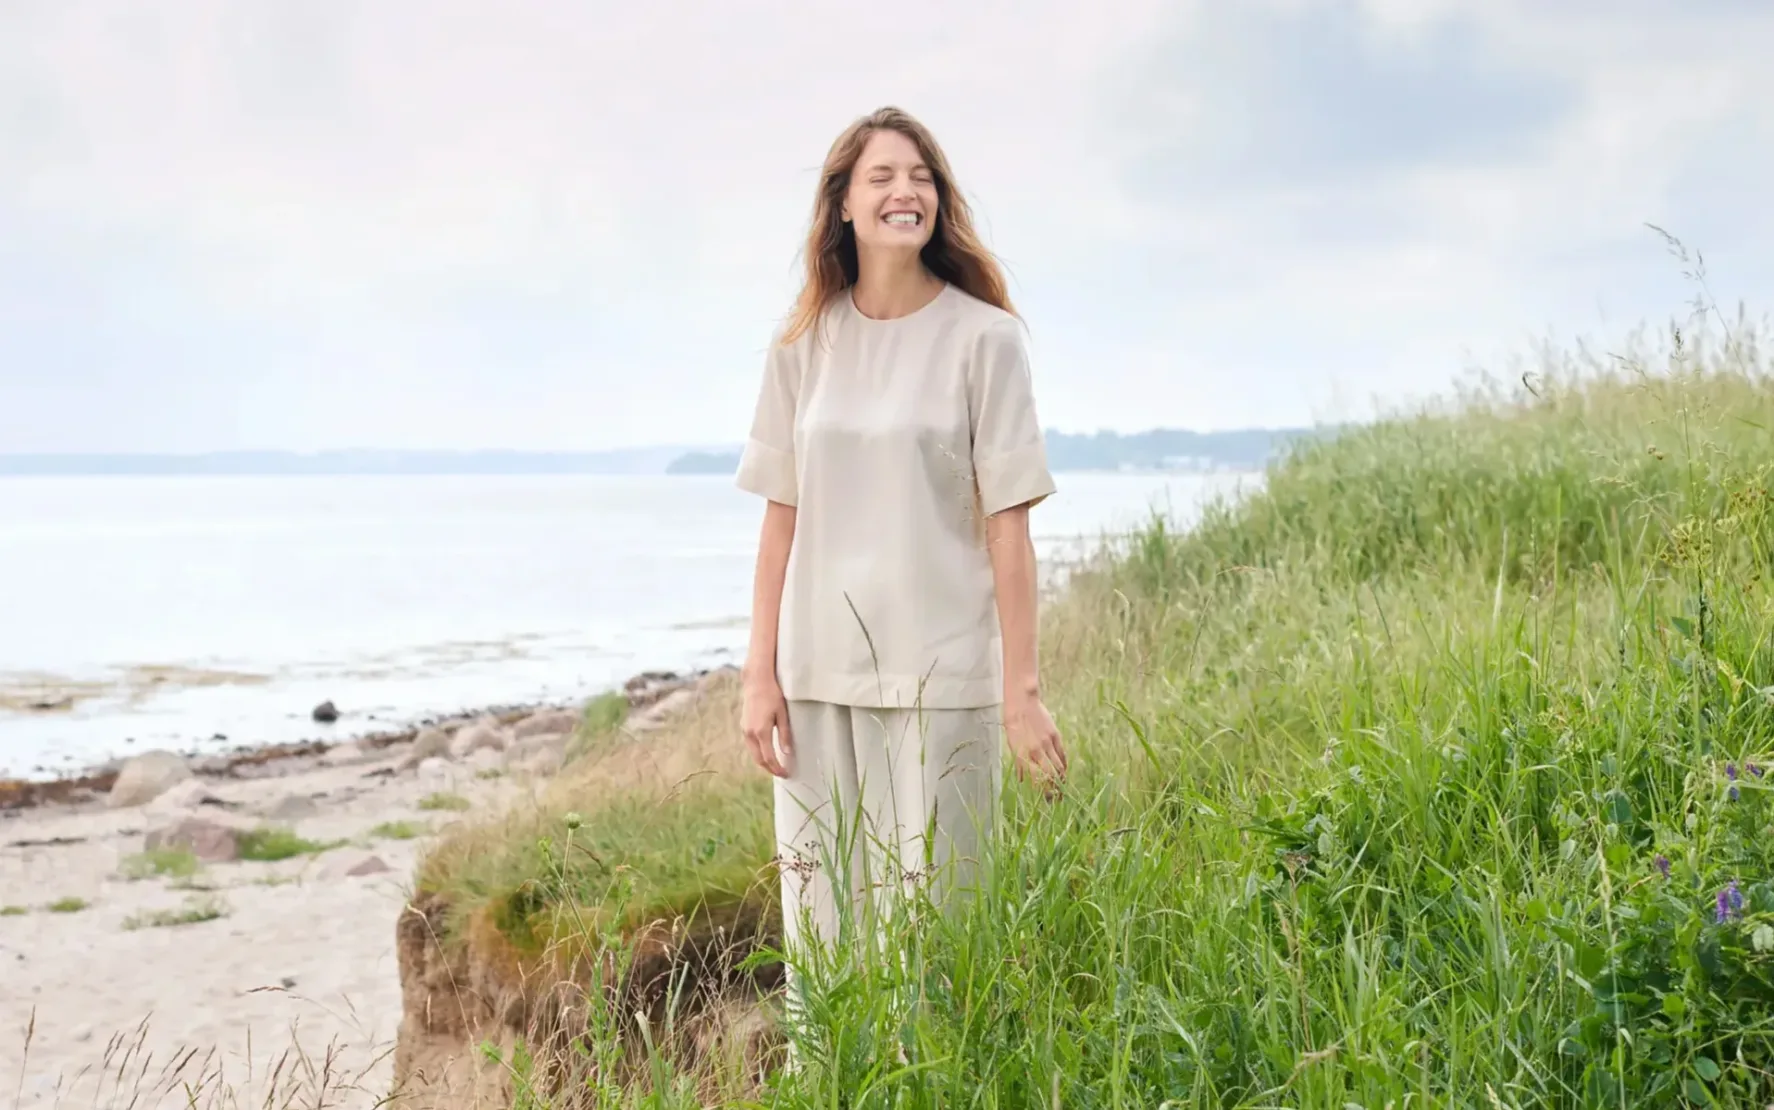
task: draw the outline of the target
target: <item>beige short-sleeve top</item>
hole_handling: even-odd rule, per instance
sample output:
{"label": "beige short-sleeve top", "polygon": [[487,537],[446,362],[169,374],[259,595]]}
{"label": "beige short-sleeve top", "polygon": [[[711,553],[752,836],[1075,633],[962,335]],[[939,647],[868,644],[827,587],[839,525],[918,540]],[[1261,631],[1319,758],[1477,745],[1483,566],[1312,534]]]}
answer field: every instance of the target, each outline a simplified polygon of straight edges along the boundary
{"label": "beige short-sleeve top", "polygon": [[785,698],[872,707],[977,708],[1002,701],[1002,647],[983,518],[1008,508],[1039,502],[1055,491],[1035,406],[1023,324],[1015,317],[948,284],[931,303],[904,317],[877,321],[859,313],[848,291],[838,297],[817,326],[787,346],[773,343],[737,479],[740,488],[799,510],[786,575],[778,636],[777,673]]}

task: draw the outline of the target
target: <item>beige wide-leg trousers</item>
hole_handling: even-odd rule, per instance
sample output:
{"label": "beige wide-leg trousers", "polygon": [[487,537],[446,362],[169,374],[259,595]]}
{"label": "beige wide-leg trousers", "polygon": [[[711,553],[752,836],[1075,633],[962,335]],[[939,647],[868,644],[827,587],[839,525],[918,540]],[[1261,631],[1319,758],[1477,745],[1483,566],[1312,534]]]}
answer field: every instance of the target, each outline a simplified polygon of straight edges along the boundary
{"label": "beige wide-leg trousers", "polygon": [[838,939],[840,921],[849,918],[849,936],[861,942],[873,934],[871,914],[886,911],[888,899],[921,884],[935,903],[972,886],[997,813],[1002,741],[1000,709],[876,709],[792,700],[788,708],[794,751],[789,778],[775,780],[775,826],[782,882],[785,948],[792,954],[806,938],[807,925],[825,945]]}

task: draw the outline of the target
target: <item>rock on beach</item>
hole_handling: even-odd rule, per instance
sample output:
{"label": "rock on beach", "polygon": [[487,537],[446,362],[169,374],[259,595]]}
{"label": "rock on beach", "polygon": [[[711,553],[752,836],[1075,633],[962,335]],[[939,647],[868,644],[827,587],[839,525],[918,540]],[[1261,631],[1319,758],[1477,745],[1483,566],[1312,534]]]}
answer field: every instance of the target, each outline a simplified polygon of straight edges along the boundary
{"label": "rock on beach", "polygon": [[449,733],[440,728],[428,727],[420,731],[411,743],[397,765],[397,770],[403,773],[415,769],[426,760],[434,758],[447,758],[450,753],[452,737]]}
{"label": "rock on beach", "polygon": [[143,805],[154,800],[180,782],[190,778],[192,773],[185,759],[171,752],[162,750],[149,752],[132,758],[124,763],[108,796],[108,803],[113,809]]}
{"label": "rock on beach", "polygon": [[452,759],[463,760],[484,748],[501,753],[509,746],[511,737],[505,728],[493,721],[482,721],[461,730],[450,740],[448,753]]}
{"label": "rock on beach", "polygon": [[579,722],[579,714],[569,710],[543,710],[524,718],[511,727],[512,736],[519,741],[535,736],[568,734],[575,730]]}
{"label": "rock on beach", "polygon": [[146,836],[144,846],[148,852],[167,850],[187,850],[202,862],[226,862],[238,859],[240,854],[239,839],[240,830],[232,825],[204,817],[185,817],[168,826],[151,831]]}

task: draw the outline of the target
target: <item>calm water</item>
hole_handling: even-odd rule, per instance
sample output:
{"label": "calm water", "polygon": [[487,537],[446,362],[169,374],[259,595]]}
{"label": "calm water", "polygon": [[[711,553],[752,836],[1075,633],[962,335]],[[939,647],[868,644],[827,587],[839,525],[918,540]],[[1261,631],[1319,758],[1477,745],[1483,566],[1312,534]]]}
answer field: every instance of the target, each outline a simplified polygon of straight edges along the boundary
{"label": "calm water", "polygon": [[[760,504],[723,477],[392,477],[65,478],[0,480],[0,776],[41,777],[154,746],[193,751],[367,731],[433,713],[490,705],[581,697],[609,688],[638,670],[737,662],[743,647]],[[1035,513],[1038,548],[1053,565],[1159,511],[1185,524],[1205,498],[1253,481],[1237,476],[1062,474],[1059,493]],[[3,709],[4,700],[45,684],[85,683],[93,694],[67,712],[37,715]],[[329,730],[310,721],[311,707],[330,698],[345,716]]]}

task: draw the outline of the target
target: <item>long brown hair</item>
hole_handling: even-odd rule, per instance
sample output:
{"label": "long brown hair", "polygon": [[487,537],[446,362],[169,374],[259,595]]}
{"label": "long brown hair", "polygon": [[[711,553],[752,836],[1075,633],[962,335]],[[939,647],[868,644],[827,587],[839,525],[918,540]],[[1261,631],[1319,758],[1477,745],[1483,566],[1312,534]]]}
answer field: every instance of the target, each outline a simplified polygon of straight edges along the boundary
{"label": "long brown hair", "polygon": [[854,170],[869,139],[878,131],[895,131],[912,140],[931,173],[938,196],[937,220],[930,239],[921,252],[921,261],[935,276],[990,304],[1013,314],[1003,268],[975,233],[970,206],[956,186],[946,158],[928,129],[899,108],[884,107],[852,123],[833,143],[824,162],[804,254],[805,278],[780,340],[786,346],[814,327],[832,298],[856,283],[858,275],[857,245],[853,224],[842,220],[842,204]]}

